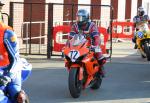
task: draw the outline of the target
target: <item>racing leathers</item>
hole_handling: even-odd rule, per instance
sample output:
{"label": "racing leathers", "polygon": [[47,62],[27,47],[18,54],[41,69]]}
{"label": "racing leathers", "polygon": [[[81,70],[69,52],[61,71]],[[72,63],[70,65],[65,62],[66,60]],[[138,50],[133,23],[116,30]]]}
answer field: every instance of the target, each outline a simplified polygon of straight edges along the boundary
{"label": "racing leathers", "polygon": [[149,25],[149,16],[147,15],[140,16],[138,15],[133,18],[133,21],[134,25],[133,23],[134,28],[133,32],[134,30],[134,36],[132,40],[135,44],[136,42],[136,32],[140,29],[140,25],[144,23],[148,23]]}
{"label": "racing leathers", "polygon": [[[10,27],[5,25],[4,23],[0,22],[0,76],[3,77],[1,76],[5,77],[9,77],[11,79],[10,83],[7,84],[6,88],[11,99],[13,103],[16,103],[16,98],[17,92],[18,94],[21,90],[21,69],[17,67],[20,65],[18,64],[20,57],[19,59],[19,54],[17,38],[15,33],[14,32]],[[2,84],[0,85],[1,87],[2,85]]]}
{"label": "racing leathers", "polygon": [[[97,27],[94,22],[88,21],[86,24],[81,26],[80,24],[76,23],[72,25],[71,31],[69,35],[69,39],[71,39],[74,35],[81,34],[85,36],[88,41],[89,46],[94,49],[95,53],[94,54],[95,57],[98,61],[101,66],[106,62],[106,58],[102,55],[102,51],[100,47],[100,34]],[[103,74],[104,77],[104,70],[102,74]]]}

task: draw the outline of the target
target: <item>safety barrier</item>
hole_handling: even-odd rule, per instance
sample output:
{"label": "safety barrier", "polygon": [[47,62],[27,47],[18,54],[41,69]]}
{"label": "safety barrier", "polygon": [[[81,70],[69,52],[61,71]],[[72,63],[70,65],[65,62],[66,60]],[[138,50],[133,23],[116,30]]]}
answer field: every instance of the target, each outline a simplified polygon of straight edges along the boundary
{"label": "safety barrier", "polygon": [[132,38],[133,36],[133,22],[116,22],[118,21],[112,23],[113,30],[112,28],[112,38]]}
{"label": "safety barrier", "polygon": [[[54,44],[53,44],[54,46],[53,46],[53,51],[57,51],[57,52],[60,52],[61,50],[64,46],[65,45],[65,42],[67,40],[67,37],[65,39],[64,36],[67,36],[67,34],[66,33],[69,33],[71,29],[71,27],[70,26],[66,26],[64,25],[64,26],[57,26],[53,28],[53,39],[54,39],[54,42],[53,42]],[[61,34],[61,37],[58,35]],[[61,42],[62,40],[63,42]],[[60,38],[59,37],[60,37]],[[58,39],[59,39],[59,40]]]}
{"label": "safety barrier", "polygon": [[[57,26],[53,28],[53,41],[54,39],[53,44],[54,42],[53,47],[53,51],[60,52],[61,50],[64,46],[67,39],[68,33],[70,32],[71,28],[72,27],[68,26],[62,25],[64,26]],[[133,23],[131,22],[113,22],[112,27],[112,38],[132,38],[133,34]],[[107,29],[103,27],[98,27],[98,29],[101,35],[103,35],[103,37],[104,37],[102,41],[103,41],[103,44],[101,45],[102,51],[105,55],[107,53],[106,51],[106,47],[108,39],[110,38],[110,34],[107,33]]]}
{"label": "safety barrier", "polygon": [[[53,33],[53,37],[54,41],[53,44],[54,42],[53,51],[55,51],[60,52],[63,47],[64,47],[65,43],[66,39],[67,41],[67,36],[68,34],[66,33],[70,32],[71,27],[69,26],[56,26],[55,28],[54,26]],[[103,42],[104,40],[104,42],[101,46],[103,54],[104,53],[106,53],[106,44],[108,40],[108,36],[106,28],[99,27],[98,29],[100,33],[101,31],[101,36],[102,34],[104,38]],[[61,36],[59,39],[59,34],[61,34]],[[62,40],[57,40],[60,39]]]}

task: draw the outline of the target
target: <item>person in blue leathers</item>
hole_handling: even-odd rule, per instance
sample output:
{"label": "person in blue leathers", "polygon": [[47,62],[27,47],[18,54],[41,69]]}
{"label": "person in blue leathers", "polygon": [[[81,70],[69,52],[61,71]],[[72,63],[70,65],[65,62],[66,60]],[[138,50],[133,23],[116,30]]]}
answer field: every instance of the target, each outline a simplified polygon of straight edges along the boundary
{"label": "person in blue leathers", "polygon": [[20,64],[19,63],[20,59],[19,50],[18,46],[19,47],[16,34],[15,33],[12,28],[6,25],[2,22],[0,22],[0,87],[2,86],[6,86],[6,88],[5,88],[7,91],[11,100],[11,103],[24,103],[25,97],[25,92],[22,90],[21,89],[22,84],[21,75],[21,69],[19,67]]}

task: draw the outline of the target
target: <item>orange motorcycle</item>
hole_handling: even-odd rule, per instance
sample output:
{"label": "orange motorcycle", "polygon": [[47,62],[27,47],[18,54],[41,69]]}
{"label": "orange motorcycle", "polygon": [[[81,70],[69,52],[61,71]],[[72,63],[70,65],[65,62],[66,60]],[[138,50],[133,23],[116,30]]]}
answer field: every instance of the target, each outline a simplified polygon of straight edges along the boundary
{"label": "orange motorcycle", "polygon": [[100,67],[97,60],[94,57],[94,52],[86,45],[88,45],[88,41],[83,35],[77,34],[72,39],[67,41],[66,45],[63,49],[63,53],[65,60],[65,66],[69,72],[69,76],[68,81],[69,89],[70,93],[73,98],[78,98],[80,95],[82,90],[88,87],[89,87],[92,89],[98,89],[101,85],[102,79],[102,75],[101,75],[103,67]]}

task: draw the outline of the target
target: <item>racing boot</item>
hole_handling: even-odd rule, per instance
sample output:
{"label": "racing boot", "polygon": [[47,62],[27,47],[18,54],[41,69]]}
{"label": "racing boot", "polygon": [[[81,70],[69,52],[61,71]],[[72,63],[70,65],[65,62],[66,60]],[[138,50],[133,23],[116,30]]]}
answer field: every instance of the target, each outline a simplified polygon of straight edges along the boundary
{"label": "racing boot", "polygon": [[136,41],[136,37],[135,36],[132,38],[132,42],[135,43],[134,48],[135,49],[137,49],[138,45],[137,47]]}
{"label": "racing boot", "polygon": [[137,49],[138,47],[138,46],[135,42],[134,49]]}
{"label": "racing boot", "polygon": [[105,57],[101,57],[98,61],[98,62],[100,66],[100,75],[101,73],[102,77],[105,77],[106,71],[105,73],[104,66],[103,66],[106,62],[106,58]]}

